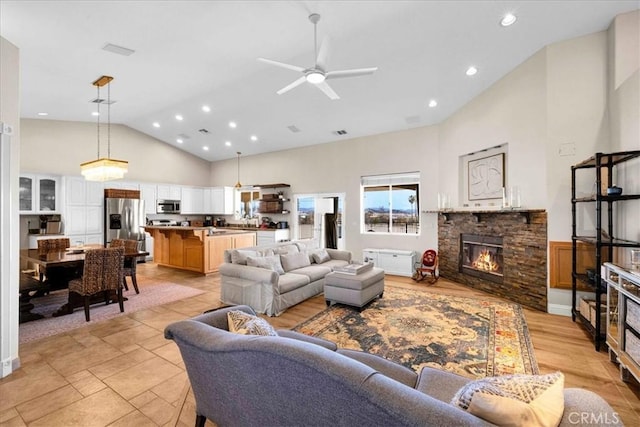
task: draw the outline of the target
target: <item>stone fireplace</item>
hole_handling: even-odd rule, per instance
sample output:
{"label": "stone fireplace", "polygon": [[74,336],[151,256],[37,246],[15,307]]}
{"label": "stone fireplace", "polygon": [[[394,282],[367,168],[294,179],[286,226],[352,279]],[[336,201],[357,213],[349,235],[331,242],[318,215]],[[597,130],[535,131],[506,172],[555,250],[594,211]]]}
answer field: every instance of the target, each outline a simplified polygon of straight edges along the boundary
{"label": "stone fireplace", "polygon": [[470,275],[498,283],[502,283],[504,278],[503,239],[501,236],[485,236],[473,234],[461,234],[460,243],[459,272]]}
{"label": "stone fireplace", "polygon": [[525,306],[547,312],[547,215],[545,210],[523,210],[449,211],[440,213],[438,220],[439,267],[441,276],[451,280],[510,300]]}

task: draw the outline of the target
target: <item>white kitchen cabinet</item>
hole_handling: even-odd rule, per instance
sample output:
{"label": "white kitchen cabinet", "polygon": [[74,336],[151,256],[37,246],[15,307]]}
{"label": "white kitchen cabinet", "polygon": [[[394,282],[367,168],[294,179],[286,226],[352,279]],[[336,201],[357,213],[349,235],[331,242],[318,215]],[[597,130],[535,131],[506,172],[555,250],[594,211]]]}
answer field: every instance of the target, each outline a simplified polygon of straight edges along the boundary
{"label": "white kitchen cabinet", "polygon": [[63,216],[64,230],[65,235],[70,238],[72,245],[74,245],[81,240],[84,244],[95,243],[103,244],[104,210],[104,182],[87,181],[82,177],[72,176],[64,178],[65,186],[65,207]]}
{"label": "white kitchen cabinet", "polygon": [[204,213],[204,189],[195,187],[183,187],[182,190],[181,208],[180,211],[181,214],[200,214]]}
{"label": "white kitchen cabinet", "polygon": [[156,201],[157,185],[153,184],[140,184],[140,197],[144,202],[144,208],[145,214],[156,214],[156,208],[157,210]]}
{"label": "white kitchen cabinet", "polygon": [[90,181],[86,181],[86,206],[91,206],[103,208],[104,204],[104,192],[105,184],[102,182]]}
{"label": "white kitchen cabinet", "polygon": [[68,206],[65,211],[64,220],[64,229],[65,235],[69,236],[74,235],[82,235],[86,234],[86,215],[87,215],[85,206]]}
{"label": "white kitchen cabinet", "polygon": [[60,183],[61,181],[59,176],[47,175],[21,174],[19,181],[19,208],[21,214],[55,214],[60,213]]}
{"label": "white kitchen cabinet", "polygon": [[182,189],[180,186],[168,185],[157,185],[157,199],[174,200],[181,200],[182,196]]}
{"label": "white kitchen cabinet", "polygon": [[289,240],[290,236],[289,229],[272,229],[268,231],[264,230],[257,230],[257,245],[259,246],[268,245],[280,242]]}
{"label": "white kitchen cabinet", "polygon": [[234,208],[234,189],[231,187],[214,187],[209,189],[210,193],[211,203],[210,208],[205,211],[205,213],[232,215]]}
{"label": "white kitchen cabinet", "polygon": [[65,206],[93,206],[102,207],[104,203],[104,182],[88,181],[82,177],[72,176],[66,176],[64,179],[65,194],[64,195],[64,202]]}
{"label": "white kitchen cabinet", "polygon": [[110,189],[114,189],[135,190],[139,190],[139,183],[135,182],[127,181],[109,181],[105,183],[105,188]]}
{"label": "white kitchen cabinet", "polygon": [[86,234],[98,234],[102,235],[104,231],[103,229],[104,223],[103,219],[104,213],[104,209],[101,207],[88,206],[85,208],[86,220]]}

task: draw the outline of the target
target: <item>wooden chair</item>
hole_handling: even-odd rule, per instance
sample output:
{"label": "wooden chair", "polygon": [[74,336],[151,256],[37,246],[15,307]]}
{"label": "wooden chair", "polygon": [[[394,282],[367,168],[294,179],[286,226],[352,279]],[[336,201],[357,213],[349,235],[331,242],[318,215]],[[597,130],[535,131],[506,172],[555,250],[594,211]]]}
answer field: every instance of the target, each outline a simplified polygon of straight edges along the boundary
{"label": "wooden chair", "polygon": [[438,262],[438,256],[436,251],[432,249],[424,251],[420,264],[416,268],[415,272],[413,276],[413,280],[419,282],[423,280],[428,277],[431,284],[435,283],[439,279]]}
{"label": "wooden chair", "polygon": [[[126,279],[127,276],[131,277],[131,280],[136,293],[139,294],[139,290],[136,277],[137,259],[134,257],[130,257],[125,260],[123,270],[123,285],[125,290],[129,290]],[[110,243],[110,247],[124,247],[126,253],[138,252],[138,240],[113,239]]]}
{"label": "wooden chair", "polygon": [[124,312],[124,308],[122,290],[122,273],[125,249],[121,247],[114,247],[116,248],[94,249],[86,251],[82,278],[69,281],[69,291],[77,293],[84,298],[84,307],[86,322],[90,321],[90,315],[89,311],[91,297],[99,293],[103,293],[105,304],[109,304],[111,291],[116,291],[121,312]]}

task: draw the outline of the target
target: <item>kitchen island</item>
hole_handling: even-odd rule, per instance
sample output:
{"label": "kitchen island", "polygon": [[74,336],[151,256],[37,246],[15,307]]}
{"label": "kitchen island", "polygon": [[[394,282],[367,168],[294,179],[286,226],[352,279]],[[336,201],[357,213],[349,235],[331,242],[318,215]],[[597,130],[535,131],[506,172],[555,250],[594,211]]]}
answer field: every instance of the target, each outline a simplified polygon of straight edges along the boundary
{"label": "kitchen island", "polygon": [[238,230],[220,230],[207,227],[173,226],[144,226],[145,230],[154,238],[154,260],[158,265],[198,272],[204,274],[217,273],[219,265],[224,262],[224,250],[252,246],[256,244],[256,231]]}

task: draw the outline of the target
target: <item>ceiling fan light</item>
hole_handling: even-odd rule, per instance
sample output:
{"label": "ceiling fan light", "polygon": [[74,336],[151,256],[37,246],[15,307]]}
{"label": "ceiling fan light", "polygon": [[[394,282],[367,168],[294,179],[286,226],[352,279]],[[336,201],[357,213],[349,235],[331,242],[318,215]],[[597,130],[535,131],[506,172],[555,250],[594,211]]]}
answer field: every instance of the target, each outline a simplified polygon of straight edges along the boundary
{"label": "ceiling fan light", "polygon": [[306,74],[306,81],[313,84],[319,84],[325,81],[325,75],[322,73],[315,71],[313,71]]}

